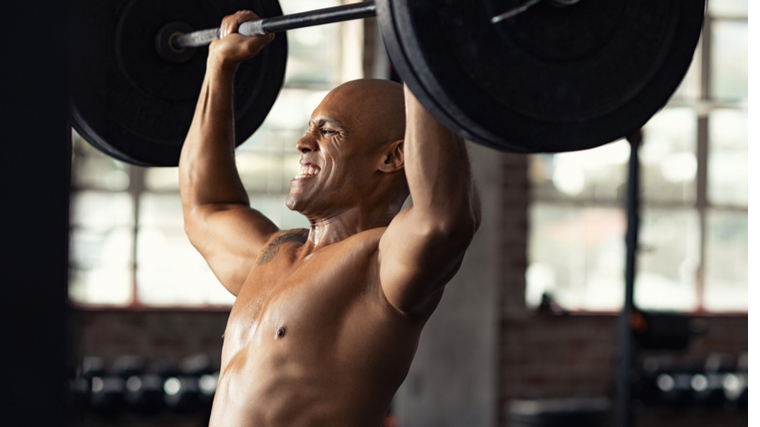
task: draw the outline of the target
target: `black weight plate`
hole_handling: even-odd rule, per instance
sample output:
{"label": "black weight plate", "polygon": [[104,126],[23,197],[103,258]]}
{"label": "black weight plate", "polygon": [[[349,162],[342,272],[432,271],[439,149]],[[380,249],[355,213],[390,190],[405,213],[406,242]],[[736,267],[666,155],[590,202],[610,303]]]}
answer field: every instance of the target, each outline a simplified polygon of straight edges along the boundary
{"label": "black weight plate", "polygon": [[[115,158],[134,164],[148,166],[174,166],[178,164],[181,148],[191,122],[205,72],[208,47],[201,47],[187,62],[171,63],[160,58],[155,46],[156,35],[165,24],[176,21],[187,23],[194,30],[218,27],[225,15],[244,9],[252,10],[262,17],[279,16],[282,12],[276,0],[76,0],[70,51],[70,117],[72,125],[88,142]],[[283,32],[254,58],[241,64],[235,78],[235,99],[236,145],[242,144],[260,125],[270,110],[283,84],[287,55],[287,39]]]}
{"label": "black weight plate", "polygon": [[428,94],[416,74],[405,54],[399,38],[400,36],[393,17],[393,2],[389,0],[376,0],[377,17],[385,46],[392,63],[404,82],[408,85],[418,99],[433,116],[445,126],[467,139],[492,148],[500,149],[502,148],[472,133],[467,127],[463,126],[447,114],[442,106],[438,105],[439,100]]}
{"label": "black weight plate", "polygon": [[514,17],[496,24],[489,22],[492,17],[522,4],[524,0],[435,1],[431,0],[377,0],[379,21],[390,57],[400,74],[423,104],[437,119],[464,137],[485,145],[515,152],[559,152],[591,148],[633,133],[667,102],[687,71],[700,34],[704,10],[704,0],[583,0],[572,6],[558,8],[542,2]]}

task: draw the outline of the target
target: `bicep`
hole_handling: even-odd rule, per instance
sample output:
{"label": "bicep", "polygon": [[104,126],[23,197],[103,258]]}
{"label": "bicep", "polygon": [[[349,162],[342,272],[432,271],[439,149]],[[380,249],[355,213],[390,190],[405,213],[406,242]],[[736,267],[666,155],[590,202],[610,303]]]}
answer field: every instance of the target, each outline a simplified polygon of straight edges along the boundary
{"label": "bicep", "polygon": [[447,283],[458,270],[472,235],[464,230],[452,230],[418,217],[413,208],[408,208],[398,214],[389,225],[379,242],[379,273],[381,285],[387,299],[395,307],[404,312],[413,312],[422,306],[429,297]]}
{"label": "bicep", "polygon": [[220,282],[232,293],[236,295],[246,278],[256,258],[264,245],[279,228],[260,212],[245,205],[231,204],[202,205],[185,214],[185,230],[193,246],[201,253]]}

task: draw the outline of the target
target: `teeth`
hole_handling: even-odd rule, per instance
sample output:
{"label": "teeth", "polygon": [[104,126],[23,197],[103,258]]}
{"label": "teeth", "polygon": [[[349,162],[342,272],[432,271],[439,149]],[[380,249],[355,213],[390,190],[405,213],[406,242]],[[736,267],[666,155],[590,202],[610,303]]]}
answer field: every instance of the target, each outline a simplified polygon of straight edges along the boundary
{"label": "teeth", "polygon": [[309,165],[307,166],[301,166],[295,178],[302,178],[306,177],[313,176],[319,173],[319,169]]}

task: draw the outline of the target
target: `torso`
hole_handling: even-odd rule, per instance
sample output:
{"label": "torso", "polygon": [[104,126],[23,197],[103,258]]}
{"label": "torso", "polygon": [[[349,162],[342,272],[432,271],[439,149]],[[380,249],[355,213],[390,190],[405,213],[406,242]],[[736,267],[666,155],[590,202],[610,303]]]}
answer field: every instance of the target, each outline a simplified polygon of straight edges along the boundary
{"label": "torso", "polygon": [[334,426],[359,427],[380,425],[393,395],[405,377],[414,354],[423,324],[438,302],[439,294],[420,315],[413,318],[400,313],[385,300],[378,278],[377,245],[384,229],[375,229],[362,232],[308,254],[305,231],[292,230],[279,233],[272,238],[253,267],[233,306],[225,333],[220,376],[210,426],[290,426]]}

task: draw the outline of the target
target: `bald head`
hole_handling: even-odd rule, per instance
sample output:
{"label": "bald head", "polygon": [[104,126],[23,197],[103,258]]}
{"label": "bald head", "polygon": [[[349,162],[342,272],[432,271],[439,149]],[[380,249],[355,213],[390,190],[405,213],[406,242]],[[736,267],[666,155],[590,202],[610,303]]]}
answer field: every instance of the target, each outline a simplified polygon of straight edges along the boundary
{"label": "bald head", "polygon": [[[356,206],[361,205],[369,212],[377,211],[385,215],[389,212],[396,213],[408,195],[403,158],[403,143],[406,120],[403,85],[391,81],[376,79],[362,79],[344,83],[328,93],[311,115],[309,132],[299,140],[297,147],[302,153],[302,161],[313,164],[320,169],[316,182],[324,185],[308,204],[309,209],[314,209],[322,213],[335,209],[339,204]],[[302,197],[305,203],[307,197],[291,190],[289,207],[308,215],[308,209],[299,207],[297,198]],[[336,183],[335,195],[328,195],[328,186]],[[326,204],[318,205],[316,200],[321,200]]]}
{"label": "bald head", "polygon": [[403,139],[405,128],[405,110],[403,85],[392,81],[380,79],[360,79],[345,83],[330,91],[319,107],[325,112],[332,111],[339,112],[341,116],[348,118],[367,132],[368,142],[376,146]]}

